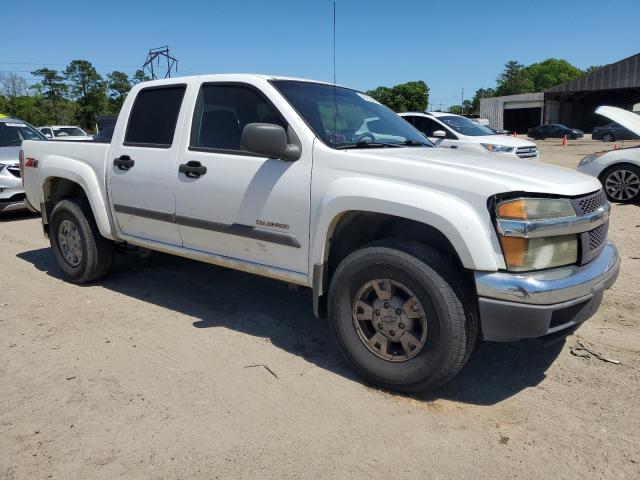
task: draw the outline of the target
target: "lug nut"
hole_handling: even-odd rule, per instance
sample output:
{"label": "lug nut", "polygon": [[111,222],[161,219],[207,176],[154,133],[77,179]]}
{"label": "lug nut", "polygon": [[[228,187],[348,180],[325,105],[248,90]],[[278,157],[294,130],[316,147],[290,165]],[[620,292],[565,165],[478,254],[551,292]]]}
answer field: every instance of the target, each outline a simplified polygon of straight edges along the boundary
{"label": "lug nut", "polygon": [[401,329],[404,329],[405,327],[406,326],[402,323],[399,323],[398,327]]}
{"label": "lug nut", "polygon": [[390,332],[389,330],[389,335],[394,336],[395,336],[395,331],[391,330]]}
{"label": "lug nut", "polygon": [[383,324],[381,323],[379,323],[378,326],[379,329],[383,329]]}
{"label": "lug nut", "polygon": [[374,312],[376,316],[380,315],[380,310],[376,309]]}
{"label": "lug nut", "polygon": [[397,315],[401,315],[402,314],[402,310],[400,308],[396,308],[395,312]]}
{"label": "lug nut", "polygon": [[384,308],[389,308],[389,302],[384,302]]}

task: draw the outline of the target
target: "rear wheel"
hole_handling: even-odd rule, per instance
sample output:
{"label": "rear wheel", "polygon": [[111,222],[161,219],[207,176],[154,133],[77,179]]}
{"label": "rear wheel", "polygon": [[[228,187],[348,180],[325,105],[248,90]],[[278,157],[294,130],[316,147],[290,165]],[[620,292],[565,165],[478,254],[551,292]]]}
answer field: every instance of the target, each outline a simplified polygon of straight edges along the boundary
{"label": "rear wheel", "polygon": [[602,176],[602,181],[606,195],[610,200],[623,203],[633,202],[640,198],[640,168],[633,165],[619,165],[608,169]]}
{"label": "rear wheel", "polygon": [[435,388],[449,380],[462,368],[472,351],[477,333],[477,320],[469,291],[459,268],[443,255],[421,244],[403,241],[386,241],[371,245],[348,255],[339,265],[332,279],[329,291],[329,314],[331,329],[341,352],[348,362],[367,380],[383,387],[405,392],[423,391]]}
{"label": "rear wheel", "polygon": [[611,142],[615,141],[615,139],[614,135],[610,133],[605,133],[607,134],[602,135],[601,140],[603,142]]}
{"label": "rear wheel", "polygon": [[49,236],[52,249],[58,264],[67,278],[78,283],[88,283],[104,277],[110,269],[114,259],[114,243],[101,236],[87,200],[81,197],[63,200],[56,204],[51,214]]}

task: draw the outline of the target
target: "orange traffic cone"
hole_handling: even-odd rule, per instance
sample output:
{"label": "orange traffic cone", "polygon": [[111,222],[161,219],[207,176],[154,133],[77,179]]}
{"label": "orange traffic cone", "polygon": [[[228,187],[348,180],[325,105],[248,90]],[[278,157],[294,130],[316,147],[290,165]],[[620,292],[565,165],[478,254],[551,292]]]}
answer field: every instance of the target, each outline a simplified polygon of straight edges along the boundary
{"label": "orange traffic cone", "polygon": [[614,144],[614,150],[618,150],[619,148],[620,147],[616,144]]}
{"label": "orange traffic cone", "polygon": [[517,137],[517,133],[515,130],[512,135],[513,137]]}
{"label": "orange traffic cone", "polygon": [[568,144],[568,140],[567,135],[564,135],[561,145],[562,146],[567,146]]}

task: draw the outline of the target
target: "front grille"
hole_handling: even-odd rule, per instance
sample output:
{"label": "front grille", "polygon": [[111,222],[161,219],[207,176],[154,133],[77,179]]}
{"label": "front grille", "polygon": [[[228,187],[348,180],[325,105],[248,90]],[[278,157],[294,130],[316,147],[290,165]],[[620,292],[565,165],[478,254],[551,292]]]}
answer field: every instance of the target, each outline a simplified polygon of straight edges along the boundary
{"label": "front grille", "polygon": [[521,158],[532,158],[537,156],[538,152],[537,147],[533,146],[534,147],[518,147],[516,150],[516,155]]}
{"label": "front grille", "polygon": [[606,223],[588,232],[589,250],[592,251],[596,250],[603,245],[607,238],[608,224]]}
{"label": "front grille", "polygon": [[578,215],[584,215],[589,214],[593,212],[600,207],[607,204],[607,199],[605,194],[603,190],[597,192],[588,196],[573,200],[572,202],[575,210]]}
{"label": "front grille", "polygon": [[[585,264],[591,261],[597,257],[606,243],[608,231],[608,220],[607,222],[588,232],[580,234],[581,256],[581,264]],[[572,200],[572,204],[577,215],[587,215],[596,211],[599,207],[606,206],[608,203],[604,190],[601,190],[593,194]]]}
{"label": "front grille", "polygon": [[6,167],[7,171],[9,172],[16,177],[20,178],[21,174],[20,175],[20,170],[19,166],[15,165],[11,165],[11,166]]}

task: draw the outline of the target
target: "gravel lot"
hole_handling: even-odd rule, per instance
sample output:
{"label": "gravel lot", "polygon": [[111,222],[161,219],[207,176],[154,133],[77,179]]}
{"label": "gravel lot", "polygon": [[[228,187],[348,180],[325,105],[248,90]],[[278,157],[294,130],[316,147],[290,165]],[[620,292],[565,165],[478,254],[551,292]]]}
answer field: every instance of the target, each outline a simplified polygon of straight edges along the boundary
{"label": "gravel lot", "polygon": [[[569,337],[553,342],[534,340],[508,344],[480,343],[463,372],[451,383],[433,394],[409,397],[376,390],[362,384],[339,359],[325,324],[313,318],[310,291],[289,289],[281,283],[157,253],[147,258],[119,258],[114,273],[101,284],[79,287],[62,281],[36,216],[17,213],[0,219],[0,479],[95,479],[332,478],[393,479],[440,478],[640,478],[640,287],[640,205],[613,205],[610,236],[620,248],[623,264],[618,282],[606,295],[599,313]],[[574,168],[582,155],[613,146],[581,139],[561,148],[559,139],[538,142],[545,161]],[[622,363],[618,365],[569,353],[577,340]]]}

